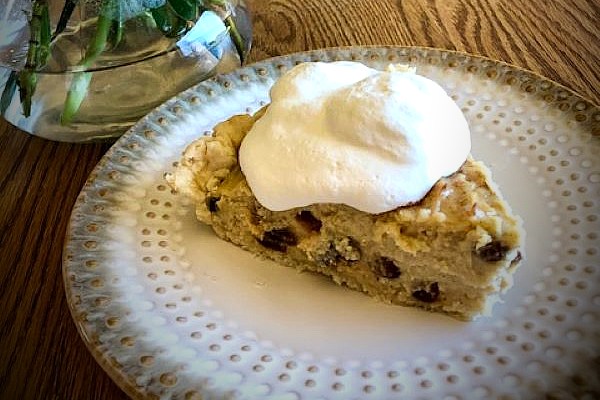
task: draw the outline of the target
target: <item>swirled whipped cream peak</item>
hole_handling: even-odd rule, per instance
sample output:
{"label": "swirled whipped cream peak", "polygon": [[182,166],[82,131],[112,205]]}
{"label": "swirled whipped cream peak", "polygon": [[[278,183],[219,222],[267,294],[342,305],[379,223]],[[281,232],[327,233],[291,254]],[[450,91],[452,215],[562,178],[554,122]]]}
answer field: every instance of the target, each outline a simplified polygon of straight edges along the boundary
{"label": "swirled whipped cream peak", "polygon": [[356,62],[339,61],[330,63],[312,62],[297,65],[282,76],[271,89],[271,102],[263,116],[255,123],[242,142],[239,152],[240,166],[254,195],[263,206],[275,212],[320,203],[342,203],[368,213],[380,213],[417,202],[422,199],[439,179],[457,171],[467,158],[471,147],[469,126],[461,110],[439,84],[408,69],[395,67],[382,72]]}

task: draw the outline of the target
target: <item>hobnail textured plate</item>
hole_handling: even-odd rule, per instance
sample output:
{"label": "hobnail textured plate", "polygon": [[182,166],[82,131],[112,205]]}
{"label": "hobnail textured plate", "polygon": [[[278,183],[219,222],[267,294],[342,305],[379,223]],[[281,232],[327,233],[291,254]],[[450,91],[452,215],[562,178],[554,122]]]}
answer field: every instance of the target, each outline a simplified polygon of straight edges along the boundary
{"label": "hobnail textured plate", "polygon": [[[74,207],[64,253],[64,278],[69,305],[81,335],[94,356],[117,383],[132,397],[194,399],[362,399],[429,398],[434,399],[515,398],[597,398],[600,394],[598,377],[600,297],[599,278],[600,109],[556,83],[503,63],[459,53],[424,48],[382,47],[356,47],[313,51],[268,60],[203,83],[175,97],[144,118],[111,148],[87,181]],[[186,144],[233,114],[253,112],[268,101],[268,89],[281,73],[297,63],[314,60],[356,60],[381,69],[389,63],[409,63],[444,86],[462,108],[471,125],[474,157],[486,161],[509,204],[524,220],[527,259],[517,273],[515,285],[490,317],[467,323],[413,309],[388,306],[319,278],[261,260],[215,237],[210,230],[195,221],[192,205],[170,191],[162,179]]]}

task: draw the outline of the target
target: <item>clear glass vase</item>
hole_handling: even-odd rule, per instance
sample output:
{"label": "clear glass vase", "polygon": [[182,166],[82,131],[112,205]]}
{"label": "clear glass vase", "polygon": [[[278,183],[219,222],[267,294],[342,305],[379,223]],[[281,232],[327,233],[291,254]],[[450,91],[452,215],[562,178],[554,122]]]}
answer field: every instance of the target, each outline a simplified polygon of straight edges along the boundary
{"label": "clear glass vase", "polygon": [[7,121],[31,134],[53,140],[72,142],[93,141],[117,137],[123,133],[141,117],[175,94],[215,74],[230,71],[243,63],[251,45],[251,29],[250,12],[243,0],[79,0],[0,0],[0,111]]}

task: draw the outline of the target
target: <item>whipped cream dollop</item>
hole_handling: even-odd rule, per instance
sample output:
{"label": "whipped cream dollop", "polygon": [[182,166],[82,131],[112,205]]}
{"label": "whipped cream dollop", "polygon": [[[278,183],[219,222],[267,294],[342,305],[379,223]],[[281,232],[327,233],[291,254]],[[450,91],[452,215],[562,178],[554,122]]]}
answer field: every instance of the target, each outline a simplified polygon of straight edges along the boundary
{"label": "whipped cream dollop", "polygon": [[254,195],[263,206],[274,212],[317,203],[342,203],[368,213],[380,213],[419,201],[441,177],[451,175],[465,162],[471,147],[468,123],[458,106],[436,82],[405,69],[376,70],[355,62],[340,61],[331,63],[313,62],[299,64],[283,75],[270,90],[271,102],[263,116],[255,123],[242,142],[239,152],[240,166]]}

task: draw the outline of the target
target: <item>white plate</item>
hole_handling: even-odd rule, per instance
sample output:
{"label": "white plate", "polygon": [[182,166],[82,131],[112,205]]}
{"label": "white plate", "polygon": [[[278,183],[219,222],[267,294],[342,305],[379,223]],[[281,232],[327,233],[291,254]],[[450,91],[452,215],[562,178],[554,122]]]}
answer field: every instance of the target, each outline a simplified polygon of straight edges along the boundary
{"label": "white plate", "polygon": [[[143,119],[113,146],[96,168],[74,206],[65,249],[64,273],[67,295],[74,319],[88,347],[116,382],[132,397],[302,399],[485,398],[596,397],[600,392],[597,371],[599,353],[599,313],[598,198],[600,183],[600,110],[558,84],[503,63],[459,53],[431,49],[391,47],[356,47],[308,52],[272,59],[201,84],[175,97]],[[489,164],[504,196],[525,222],[527,259],[516,275],[516,284],[490,317],[469,324],[417,310],[380,304],[364,295],[338,287],[324,279],[260,260],[222,240],[194,220],[192,206],[169,190],[162,179],[187,143],[212,129],[214,124],[237,113],[252,112],[268,101],[268,89],[281,72],[304,60],[356,60],[381,69],[390,62],[415,64],[419,72],[441,83],[464,110],[472,128],[474,157]]]}

